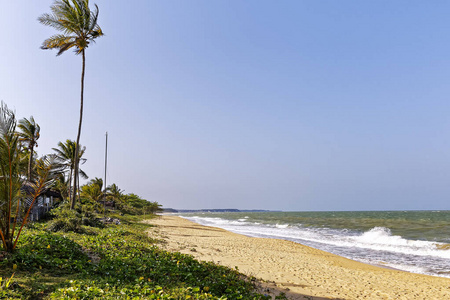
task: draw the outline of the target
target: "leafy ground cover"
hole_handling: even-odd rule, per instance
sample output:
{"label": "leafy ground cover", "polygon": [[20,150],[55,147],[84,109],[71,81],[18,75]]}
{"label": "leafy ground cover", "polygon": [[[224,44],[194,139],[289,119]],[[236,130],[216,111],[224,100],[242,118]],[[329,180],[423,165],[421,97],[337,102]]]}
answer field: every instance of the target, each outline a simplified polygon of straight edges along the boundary
{"label": "leafy ground cover", "polygon": [[270,297],[256,293],[251,279],[247,278],[235,270],[208,262],[199,262],[189,255],[164,251],[158,248],[156,241],[148,236],[145,232],[149,225],[141,223],[137,217],[121,217],[122,222],[121,226],[109,225],[104,228],[85,227],[83,233],[67,232],[51,232],[46,229],[47,223],[35,224],[27,229],[16,250],[13,254],[0,253],[0,298],[17,299],[194,299],[270,299]]}

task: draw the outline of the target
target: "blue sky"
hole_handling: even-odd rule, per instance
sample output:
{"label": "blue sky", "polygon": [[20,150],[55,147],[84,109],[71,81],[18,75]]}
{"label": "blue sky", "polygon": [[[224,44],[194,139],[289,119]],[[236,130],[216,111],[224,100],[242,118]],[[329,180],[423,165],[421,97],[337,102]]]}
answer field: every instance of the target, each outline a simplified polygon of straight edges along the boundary
{"label": "blue sky", "polygon": [[[182,208],[220,208],[296,210],[358,210],[449,209],[450,187],[450,23],[448,16],[450,5],[447,1],[209,1],[159,1],[137,0],[130,2],[97,0],[100,11],[99,23],[106,34],[87,50],[85,106],[81,144],[87,147],[84,169],[91,178],[103,176],[104,134],[109,131],[108,182],[167,207]],[[37,19],[54,1],[9,1],[0,13],[3,42],[0,48],[0,98],[16,111],[18,118],[33,116],[41,126],[41,138],[37,150],[40,155],[50,153],[59,141],[76,138],[79,106],[81,58],[70,52],[56,58],[56,51],[40,50],[41,42],[56,31],[38,23]]]}

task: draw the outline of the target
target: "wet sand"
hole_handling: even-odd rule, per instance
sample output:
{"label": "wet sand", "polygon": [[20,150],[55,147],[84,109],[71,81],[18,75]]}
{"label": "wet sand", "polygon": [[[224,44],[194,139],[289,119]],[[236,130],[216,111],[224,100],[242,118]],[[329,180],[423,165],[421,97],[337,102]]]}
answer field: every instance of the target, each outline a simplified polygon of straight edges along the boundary
{"label": "wet sand", "polygon": [[450,279],[411,273],[364,264],[319,250],[289,241],[261,238],[254,238],[232,233],[222,229],[200,225],[179,217],[164,215],[148,222],[157,226],[149,231],[150,235],[163,240],[161,247],[171,251],[175,251],[190,254],[200,260],[210,261],[233,268],[237,267],[244,274],[258,278],[263,282],[261,290],[265,293],[276,295],[283,291],[291,299],[440,299],[450,299]]}

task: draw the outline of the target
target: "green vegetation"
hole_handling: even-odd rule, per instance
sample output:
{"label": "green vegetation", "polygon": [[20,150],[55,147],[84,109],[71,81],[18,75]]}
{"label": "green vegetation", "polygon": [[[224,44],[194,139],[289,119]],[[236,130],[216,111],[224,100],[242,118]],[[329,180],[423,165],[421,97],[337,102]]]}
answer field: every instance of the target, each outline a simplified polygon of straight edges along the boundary
{"label": "green vegetation", "polygon": [[[25,139],[24,127],[20,127],[23,132],[16,132],[17,121],[13,112],[2,102],[0,109],[0,233],[3,249],[8,252],[12,252],[15,248],[32,207],[37,198],[46,188],[52,184],[56,177],[62,171],[58,163],[56,157],[52,156],[43,157],[35,161],[33,170],[28,162],[28,169],[24,163],[29,155],[29,160],[32,159],[31,153],[27,153],[26,149],[32,152],[33,148],[30,144],[30,139]],[[30,191],[26,193],[23,192],[24,185],[28,187]],[[35,137],[39,135],[35,130]],[[23,119],[20,124],[24,124]]]}
{"label": "green vegetation", "polygon": [[125,212],[133,215],[152,214],[162,211],[162,206],[156,202],[150,202],[142,198],[135,194],[131,193],[122,196],[120,204],[121,205],[120,209]]}
{"label": "green vegetation", "polygon": [[27,231],[13,254],[2,254],[0,260],[0,277],[7,281],[16,273],[7,286],[0,287],[0,296],[4,298],[19,299],[155,299],[271,299],[268,297],[255,293],[253,283],[237,271],[209,262],[199,262],[189,255],[167,252],[157,247],[155,240],[149,237],[144,231],[152,225],[143,224],[138,217],[121,216],[123,222],[120,226],[108,225],[104,229],[82,226],[84,233],[71,232],[67,233],[59,232],[53,233],[46,230],[47,223],[35,223]]}
{"label": "green vegetation", "polygon": [[25,118],[19,121],[18,127],[21,131],[18,133],[19,139],[27,148],[29,153],[28,152],[29,157],[28,170],[27,177],[28,181],[31,181],[31,177],[34,149],[34,147],[38,147],[37,141],[40,136],[40,127],[34,119],[32,115],[29,120]]}
{"label": "green vegetation", "polygon": [[[55,154],[65,167],[67,178],[59,178],[59,183],[60,185],[56,187],[61,194],[62,194],[64,198],[71,198],[71,195],[75,193],[76,189],[74,185],[72,188],[74,170],[75,166],[75,153],[76,145],[75,141],[68,139],[64,142],[59,142],[57,148],[52,148]],[[78,160],[79,164],[83,164],[87,161],[83,156],[86,150],[86,147],[82,147],[80,144],[78,152]],[[83,170],[79,169],[79,175],[84,179],[89,178]]]}
{"label": "green vegetation", "polygon": [[[189,255],[162,251],[145,232],[151,226],[141,222],[141,215],[153,215],[162,208],[157,202],[150,202],[135,194],[125,194],[115,183],[108,187],[106,192],[102,192],[102,179],[95,178],[81,188],[81,193],[76,189],[72,192],[81,199],[72,210],[68,201],[71,177],[73,177],[73,160],[62,155],[65,145],[75,149],[75,143],[60,144],[56,155],[50,155],[37,159],[30,155],[29,141],[22,139],[16,129],[17,122],[14,114],[3,103],[0,110],[0,231],[3,251],[0,251],[0,298],[15,299],[243,299],[268,299],[268,297],[255,293],[252,281],[237,271],[208,262],[199,262]],[[48,219],[41,223],[27,223],[29,213],[39,194],[50,187],[61,191],[62,199],[48,215]],[[109,224],[103,215],[120,220],[120,225]],[[29,191],[23,191],[24,186],[30,187]],[[106,203],[115,205],[108,207]]]}

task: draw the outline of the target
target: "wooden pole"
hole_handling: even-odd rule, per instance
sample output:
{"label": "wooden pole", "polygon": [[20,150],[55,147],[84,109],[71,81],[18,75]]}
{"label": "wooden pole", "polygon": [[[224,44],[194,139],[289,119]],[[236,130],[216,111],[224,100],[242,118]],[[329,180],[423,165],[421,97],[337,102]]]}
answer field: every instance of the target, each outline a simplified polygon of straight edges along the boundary
{"label": "wooden pole", "polygon": [[104,183],[104,200],[103,198],[104,206],[104,215],[106,215],[106,204],[107,180],[107,155],[108,137],[108,132],[106,132],[106,136],[105,151],[105,166]]}

